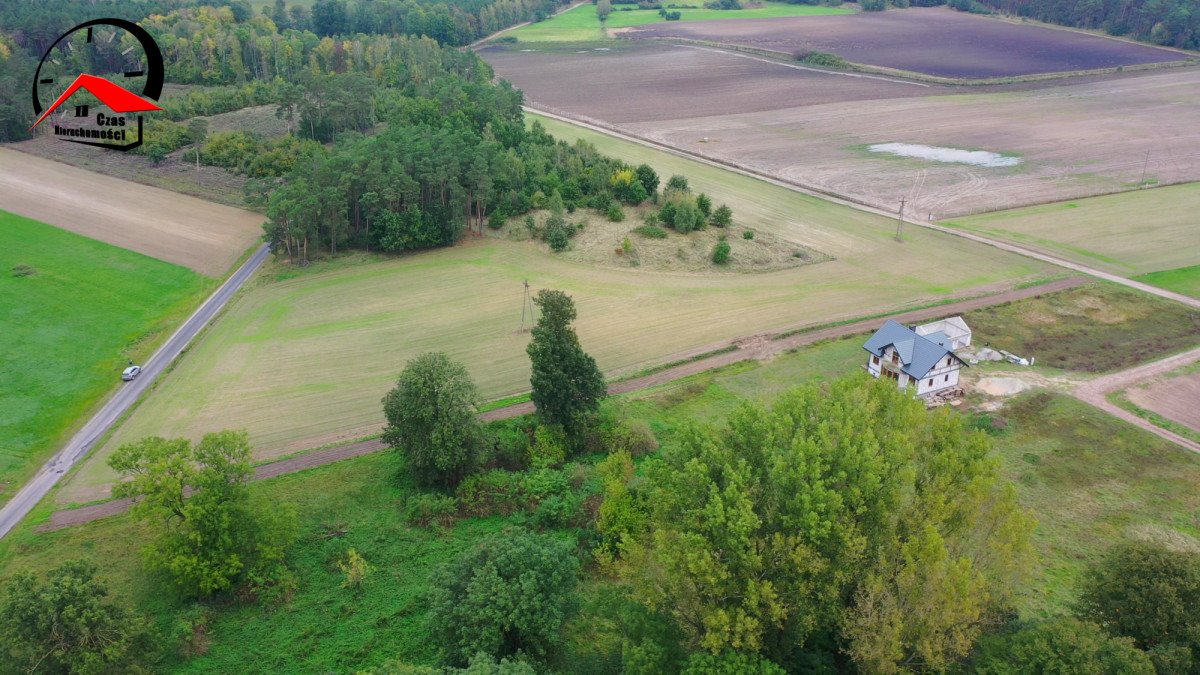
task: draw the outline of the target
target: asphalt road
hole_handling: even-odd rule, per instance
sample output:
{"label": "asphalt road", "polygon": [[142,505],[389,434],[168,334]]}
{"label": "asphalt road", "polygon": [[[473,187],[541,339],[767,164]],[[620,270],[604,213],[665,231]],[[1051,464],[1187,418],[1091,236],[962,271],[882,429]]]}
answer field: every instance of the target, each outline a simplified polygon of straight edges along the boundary
{"label": "asphalt road", "polygon": [[[133,381],[125,384],[104,405],[70,440],[0,511],[0,537],[4,536],[24,518],[74,464],[85,457],[92,447],[153,383],[156,379],[190,343],[204,326],[208,324],[261,265],[269,253],[269,247],[264,244],[219,288],[201,305],[143,366],[141,374]],[[114,373],[113,377],[118,378],[120,373]]]}

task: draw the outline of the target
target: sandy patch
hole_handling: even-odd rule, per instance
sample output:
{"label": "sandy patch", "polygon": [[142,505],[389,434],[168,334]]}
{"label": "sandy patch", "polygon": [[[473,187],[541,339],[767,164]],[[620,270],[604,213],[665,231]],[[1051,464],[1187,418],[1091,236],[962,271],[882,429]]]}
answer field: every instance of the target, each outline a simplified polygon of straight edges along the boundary
{"label": "sandy patch", "polygon": [[976,385],[976,389],[990,396],[1003,397],[1012,396],[1029,389],[1030,385],[1023,380],[1011,377],[986,377],[979,380]]}

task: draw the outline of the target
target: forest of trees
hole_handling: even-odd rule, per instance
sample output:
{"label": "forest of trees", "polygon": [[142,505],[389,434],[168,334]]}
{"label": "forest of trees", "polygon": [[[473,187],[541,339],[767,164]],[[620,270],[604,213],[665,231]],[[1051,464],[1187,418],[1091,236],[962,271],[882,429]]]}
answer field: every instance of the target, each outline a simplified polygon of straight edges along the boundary
{"label": "forest of trees", "polygon": [[933,6],[945,4],[964,11],[992,11],[1067,26],[1101,30],[1116,36],[1124,36],[1161,45],[1200,50],[1200,5],[1194,0],[911,0],[915,6]]}

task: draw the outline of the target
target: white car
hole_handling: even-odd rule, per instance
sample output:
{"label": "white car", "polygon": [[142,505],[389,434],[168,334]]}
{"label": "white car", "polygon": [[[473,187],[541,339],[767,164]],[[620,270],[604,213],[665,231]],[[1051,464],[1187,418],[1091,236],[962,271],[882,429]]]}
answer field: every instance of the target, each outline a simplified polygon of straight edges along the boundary
{"label": "white car", "polygon": [[131,381],[139,375],[142,369],[137,365],[131,365],[122,372],[122,381]]}

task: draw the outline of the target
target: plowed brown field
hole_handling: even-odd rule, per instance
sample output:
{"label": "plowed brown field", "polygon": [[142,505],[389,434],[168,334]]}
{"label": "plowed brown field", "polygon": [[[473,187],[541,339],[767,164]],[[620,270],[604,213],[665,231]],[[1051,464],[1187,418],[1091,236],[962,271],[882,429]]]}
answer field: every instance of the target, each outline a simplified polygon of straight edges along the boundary
{"label": "plowed brown field", "polygon": [[943,8],[913,8],[901,11],[873,12],[827,16],[660,23],[621,29],[623,38],[684,38],[753,47],[788,54],[813,51],[832,53],[852,62],[916,72],[934,76],[975,79],[1100,69],[1183,60],[1179,52],[1082,33],[991,19]]}

